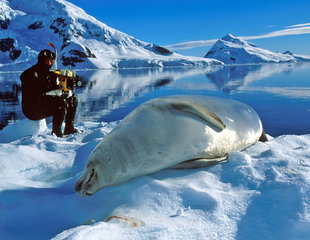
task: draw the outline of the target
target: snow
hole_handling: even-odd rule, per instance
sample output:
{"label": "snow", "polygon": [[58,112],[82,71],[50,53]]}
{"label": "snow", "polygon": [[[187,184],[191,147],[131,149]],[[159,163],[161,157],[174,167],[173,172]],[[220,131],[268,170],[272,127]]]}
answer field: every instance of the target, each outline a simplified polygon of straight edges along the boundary
{"label": "snow", "polygon": [[[49,48],[48,42],[52,42],[56,47],[58,51],[58,66],[62,68],[70,65],[82,69],[99,69],[120,68],[149,67],[194,66],[207,66],[211,64],[222,64],[222,62],[212,59],[184,56],[164,48],[152,43],[144,42],[110,27],[87,14],[84,10],[65,0],[53,0],[49,1],[35,0],[11,0],[13,1],[0,0],[1,12],[0,20],[4,21],[8,21],[5,27],[0,31],[0,66],[1,70],[13,70],[20,69],[19,63],[23,63],[24,68],[29,67],[36,62],[38,53],[44,49]],[[6,44],[2,49],[1,41],[6,39],[14,40],[13,44],[8,48]],[[21,51],[20,55],[15,51]]]}
{"label": "snow", "polygon": [[[2,239],[108,239],[171,239],[250,239],[281,239],[308,239],[310,232],[310,135],[285,135],[275,138],[269,137],[269,141],[265,143],[259,142],[243,151],[231,153],[227,162],[207,168],[180,170],[166,169],[150,175],[140,177],[120,185],[103,189],[91,197],[81,197],[74,192],[74,185],[83,170],[89,154],[94,148],[118,123],[108,123],[83,122],[78,124],[79,133],[61,139],[51,135],[51,123],[46,127],[23,120],[4,128],[0,133],[10,132],[15,138],[5,140],[1,137],[0,152],[0,234]],[[25,135],[21,127],[32,125],[32,135]]]}

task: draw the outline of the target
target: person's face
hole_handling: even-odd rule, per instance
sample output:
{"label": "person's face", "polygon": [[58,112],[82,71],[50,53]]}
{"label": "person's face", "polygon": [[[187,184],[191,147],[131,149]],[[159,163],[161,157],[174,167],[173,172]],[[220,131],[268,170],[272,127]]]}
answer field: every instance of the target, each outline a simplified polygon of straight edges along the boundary
{"label": "person's face", "polygon": [[53,64],[53,59],[46,58],[45,61],[45,65],[49,66],[50,68]]}

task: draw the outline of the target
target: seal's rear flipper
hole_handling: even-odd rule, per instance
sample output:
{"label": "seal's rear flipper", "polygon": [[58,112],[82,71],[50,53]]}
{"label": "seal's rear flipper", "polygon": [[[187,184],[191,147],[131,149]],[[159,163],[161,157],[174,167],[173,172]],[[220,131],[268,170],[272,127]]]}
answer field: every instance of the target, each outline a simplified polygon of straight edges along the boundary
{"label": "seal's rear flipper", "polygon": [[225,156],[217,158],[211,159],[198,159],[188,160],[178,164],[171,167],[169,168],[172,169],[183,169],[198,168],[205,167],[218,164],[219,163],[226,161],[229,155],[227,153]]}
{"label": "seal's rear flipper", "polygon": [[259,139],[259,141],[264,142],[268,141],[268,139],[263,129],[262,132],[262,133]]}

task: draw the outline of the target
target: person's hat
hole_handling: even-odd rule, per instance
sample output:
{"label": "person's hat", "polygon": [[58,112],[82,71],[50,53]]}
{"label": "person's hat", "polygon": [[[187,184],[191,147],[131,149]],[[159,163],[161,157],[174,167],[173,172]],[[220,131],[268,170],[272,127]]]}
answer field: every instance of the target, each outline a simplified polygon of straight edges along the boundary
{"label": "person's hat", "polygon": [[55,54],[49,50],[47,49],[42,50],[39,54],[38,57],[39,62],[40,61],[42,60],[44,61],[46,59],[50,59],[54,60],[55,58]]}

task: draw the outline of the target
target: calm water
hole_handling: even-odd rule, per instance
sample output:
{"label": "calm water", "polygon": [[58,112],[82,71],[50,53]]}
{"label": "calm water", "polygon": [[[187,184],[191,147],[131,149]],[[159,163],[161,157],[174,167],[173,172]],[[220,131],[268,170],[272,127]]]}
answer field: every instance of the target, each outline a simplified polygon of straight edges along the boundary
{"label": "calm water", "polygon": [[[76,122],[87,121],[103,121],[107,122],[119,120],[142,103],[156,97],[179,94],[197,94],[214,96],[239,100],[253,107],[261,117],[265,131],[272,136],[276,136],[284,134],[305,134],[310,132],[310,64],[266,64],[260,65],[213,67],[202,69],[147,69],[115,70],[77,71],[78,75],[82,78],[84,85],[75,91],[79,100]],[[0,73],[0,126],[4,126],[24,118],[20,105],[21,101],[20,83],[19,76],[21,72]]]}

